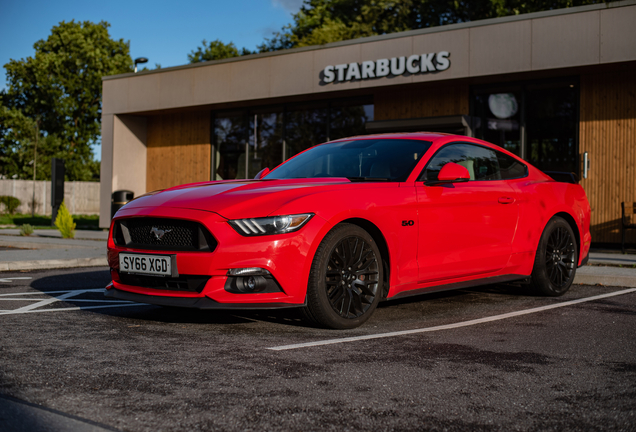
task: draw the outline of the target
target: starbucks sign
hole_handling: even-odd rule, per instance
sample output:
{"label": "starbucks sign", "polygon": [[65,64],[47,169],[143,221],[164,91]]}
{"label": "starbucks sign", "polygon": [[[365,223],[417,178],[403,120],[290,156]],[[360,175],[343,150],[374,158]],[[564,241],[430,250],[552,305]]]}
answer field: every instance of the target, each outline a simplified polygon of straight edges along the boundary
{"label": "starbucks sign", "polygon": [[449,52],[445,51],[441,51],[436,53],[420,54],[412,55],[408,57],[404,56],[398,57],[379,59],[375,61],[364,61],[358,64],[357,62],[326,66],[322,72],[322,79],[323,83],[341,82],[370,79],[391,76],[397,76],[407,74],[418,74],[439,71],[444,71],[450,67]]}

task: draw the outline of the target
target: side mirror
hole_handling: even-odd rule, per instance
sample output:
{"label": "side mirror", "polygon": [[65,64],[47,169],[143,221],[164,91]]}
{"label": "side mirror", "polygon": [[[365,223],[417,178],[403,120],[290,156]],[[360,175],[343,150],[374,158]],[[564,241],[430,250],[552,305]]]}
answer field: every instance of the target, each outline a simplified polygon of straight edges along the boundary
{"label": "side mirror", "polygon": [[270,169],[267,167],[257,173],[257,175],[253,178],[256,180],[260,180],[270,172]]}
{"label": "side mirror", "polygon": [[438,179],[426,182],[427,185],[431,185],[447,183],[466,182],[470,180],[470,174],[467,168],[461,165],[451,162],[449,162],[443,166],[438,175]]}

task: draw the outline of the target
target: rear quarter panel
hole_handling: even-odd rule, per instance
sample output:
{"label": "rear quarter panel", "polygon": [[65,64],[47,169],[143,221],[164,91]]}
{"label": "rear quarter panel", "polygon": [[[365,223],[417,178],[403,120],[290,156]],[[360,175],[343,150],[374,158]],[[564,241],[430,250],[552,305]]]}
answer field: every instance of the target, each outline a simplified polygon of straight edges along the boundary
{"label": "rear quarter panel", "polygon": [[513,243],[513,254],[528,254],[532,256],[533,262],[540,238],[546,225],[551,218],[559,214],[568,214],[574,221],[578,232],[574,233],[579,237],[579,265],[589,252],[591,237],[589,230],[590,224],[590,206],[583,188],[577,184],[573,184],[525,178],[516,181],[511,184],[517,191],[520,208],[520,214],[518,228]]}

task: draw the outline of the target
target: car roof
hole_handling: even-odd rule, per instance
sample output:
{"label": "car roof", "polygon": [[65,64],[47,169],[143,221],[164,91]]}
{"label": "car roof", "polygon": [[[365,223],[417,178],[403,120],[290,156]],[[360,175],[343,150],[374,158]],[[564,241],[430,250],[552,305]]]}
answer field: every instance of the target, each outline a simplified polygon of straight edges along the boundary
{"label": "car roof", "polygon": [[443,145],[447,143],[456,141],[481,145],[506,153],[522,161],[522,159],[505,149],[497,145],[477,138],[456,134],[451,134],[436,132],[411,132],[399,133],[390,133],[363,135],[342,138],[324,143],[324,144],[354,140],[389,139],[411,139],[422,140],[431,142],[434,146]]}
{"label": "car roof", "polygon": [[485,146],[504,153],[515,158],[528,166],[528,162],[507,150],[497,145],[480,139],[457,134],[450,134],[438,132],[406,132],[402,133],[397,132],[390,133],[363,135],[347,137],[325,143],[325,144],[344,141],[348,141],[354,139],[364,140],[375,139],[414,139],[428,141],[432,143],[434,147],[441,146],[447,143],[457,141]]}
{"label": "car roof", "polygon": [[442,138],[454,136],[465,138],[461,135],[456,135],[443,133],[431,132],[406,132],[402,133],[396,132],[391,133],[387,133],[364,135],[354,136],[338,139],[330,142],[346,141],[354,139],[414,139],[432,141]]}

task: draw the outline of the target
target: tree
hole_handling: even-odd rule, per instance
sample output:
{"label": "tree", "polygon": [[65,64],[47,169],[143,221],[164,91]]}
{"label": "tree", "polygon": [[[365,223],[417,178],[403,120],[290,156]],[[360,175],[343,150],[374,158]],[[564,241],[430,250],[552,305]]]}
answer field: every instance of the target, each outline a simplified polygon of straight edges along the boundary
{"label": "tree", "polygon": [[293,22],[258,47],[261,52],[324,44],[339,41],[443,25],[568,7],[603,2],[599,0],[537,0],[533,1],[515,0],[472,0],[468,1],[440,0],[305,0],[299,12],[293,15]]}
{"label": "tree", "polygon": [[188,56],[188,60],[192,63],[207,61],[218,60],[252,54],[252,52],[245,48],[242,48],[240,52],[233,43],[226,44],[219,40],[210,41],[209,45],[205,39],[202,42],[203,47],[198,47],[196,51],[192,51]]}
{"label": "tree", "polygon": [[[25,116],[20,110],[5,107],[0,104],[0,173],[7,178],[32,179],[34,166],[34,148],[36,141],[36,120]],[[39,130],[39,138],[37,146],[37,159],[36,180],[51,180],[51,158],[61,158],[66,159],[66,180],[93,180],[99,173],[99,162],[92,159],[82,163],[75,158],[69,158],[68,149],[56,134],[44,134]]]}
{"label": "tree", "polygon": [[19,178],[27,178],[32,169],[23,165],[29,158],[29,146],[33,146],[34,136],[33,128],[35,119],[39,117],[41,134],[38,152],[43,158],[38,157],[38,177],[51,169],[45,166],[47,157],[60,157],[66,160],[66,180],[91,180],[99,176],[99,163],[94,161],[91,146],[99,141],[101,129],[101,110],[102,76],[132,72],[133,64],[129,52],[129,43],[121,39],[117,41],[110,38],[108,31],[109,24],[103,21],[99,23],[70,21],[54,26],[49,37],[34,44],[35,56],[19,60],[12,60],[4,66],[7,74],[8,89],[0,95],[0,155],[2,162],[0,169],[4,175],[18,174]]}

